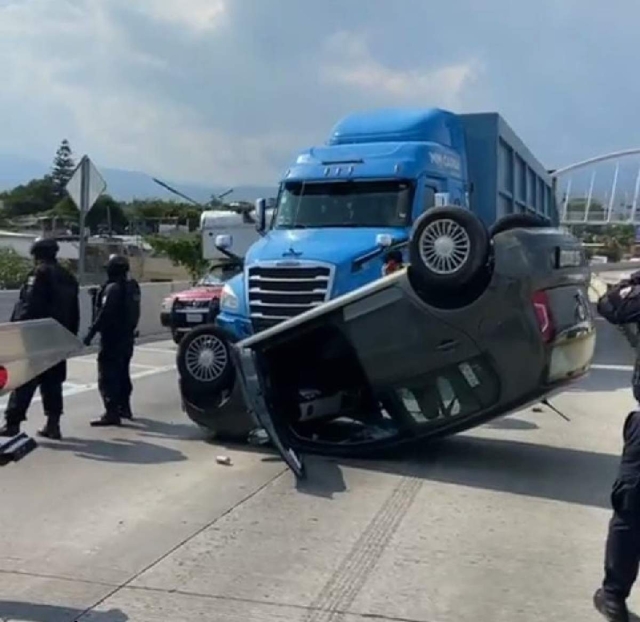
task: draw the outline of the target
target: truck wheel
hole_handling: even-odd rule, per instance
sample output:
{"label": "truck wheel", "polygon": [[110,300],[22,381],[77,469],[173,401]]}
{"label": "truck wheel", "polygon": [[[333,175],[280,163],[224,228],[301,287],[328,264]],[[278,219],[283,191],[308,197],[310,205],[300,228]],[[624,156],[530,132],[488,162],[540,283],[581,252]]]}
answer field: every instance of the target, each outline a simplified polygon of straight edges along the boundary
{"label": "truck wheel", "polygon": [[177,368],[182,382],[190,393],[199,394],[205,393],[209,395],[219,393],[231,387],[235,378],[235,370],[231,358],[229,341],[224,331],[214,325],[203,325],[192,330],[183,336],[178,349],[177,358]]}
{"label": "truck wheel", "polygon": [[488,261],[490,246],[488,233],[482,222],[467,209],[455,205],[429,209],[416,220],[409,241],[410,270],[418,277],[424,286],[444,287],[450,289],[456,289],[466,285],[482,272]]}
{"label": "truck wheel", "polygon": [[523,213],[511,214],[502,218],[492,225],[489,231],[490,239],[502,232],[517,228],[545,228],[551,226],[551,220],[543,216]]}

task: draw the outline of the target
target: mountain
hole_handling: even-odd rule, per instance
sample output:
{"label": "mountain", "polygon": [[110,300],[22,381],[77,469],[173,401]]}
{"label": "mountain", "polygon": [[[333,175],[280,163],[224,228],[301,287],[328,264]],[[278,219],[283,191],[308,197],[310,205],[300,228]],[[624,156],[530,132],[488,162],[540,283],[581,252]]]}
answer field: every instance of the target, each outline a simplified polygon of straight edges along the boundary
{"label": "mountain", "polygon": [[[151,175],[135,171],[98,167],[107,185],[107,192],[118,201],[129,201],[133,199],[177,199],[174,195],[154,182]],[[40,178],[49,172],[50,166],[37,160],[24,157],[0,153],[0,191],[7,190],[36,178]],[[229,187],[213,185],[183,184],[163,179],[161,180],[184,194],[199,202],[207,202],[213,194],[218,195],[227,191]],[[247,185],[235,187],[232,193],[225,198],[230,201],[253,201],[258,198],[267,198],[276,196],[277,190],[276,186],[271,187]]]}

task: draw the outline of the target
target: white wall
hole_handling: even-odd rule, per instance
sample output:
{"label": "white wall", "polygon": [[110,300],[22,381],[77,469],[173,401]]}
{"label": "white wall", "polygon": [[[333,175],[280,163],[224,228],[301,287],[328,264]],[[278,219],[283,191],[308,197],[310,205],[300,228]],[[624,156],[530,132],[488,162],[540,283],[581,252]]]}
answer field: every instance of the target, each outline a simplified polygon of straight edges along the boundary
{"label": "white wall", "polygon": [[[167,283],[147,283],[141,284],[142,295],[141,316],[139,326],[140,336],[145,337],[168,332],[160,323],[160,313],[162,300],[171,293],[186,289],[190,286],[189,282],[179,281]],[[8,322],[19,293],[14,290],[0,291],[0,323]],[[87,331],[91,317],[91,300],[86,288],[82,288],[80,299],[81,327],[80,332],[81,337]]]}

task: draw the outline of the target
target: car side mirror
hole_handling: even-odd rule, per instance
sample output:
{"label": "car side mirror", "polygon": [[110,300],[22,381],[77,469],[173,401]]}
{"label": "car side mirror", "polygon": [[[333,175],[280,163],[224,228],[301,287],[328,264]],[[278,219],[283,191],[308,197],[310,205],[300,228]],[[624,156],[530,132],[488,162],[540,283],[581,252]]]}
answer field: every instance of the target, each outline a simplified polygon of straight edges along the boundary
{"label": "car side mirror", "polygon": [[231,235],[225,234],[221,234],[216,236],[215,241],[215,247],[222,250],[226,250],[231,248],[233,243],[233,239]]}
{"label": "car side mirror", "polygon": [[266,200],[262,198],[256,200],[255,205],[255,209],[257,218],[256,225],[256,230],[261,234],[265,232],[266,228]]}

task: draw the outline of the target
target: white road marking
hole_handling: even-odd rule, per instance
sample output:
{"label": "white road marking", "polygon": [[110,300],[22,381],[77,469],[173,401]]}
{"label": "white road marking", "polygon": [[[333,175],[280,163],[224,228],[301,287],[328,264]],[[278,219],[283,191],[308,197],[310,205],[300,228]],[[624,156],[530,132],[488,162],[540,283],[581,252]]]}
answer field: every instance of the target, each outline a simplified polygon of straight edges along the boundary
{"label": "white road marking", "polygon": [[596,370],[619,371],[633,371],[635,366],[631,365],[625,365],[603,364],[592,364],[590,368]]}
{"label": "white road marking", "polygon": [[[64,383],[63,394],[64,398],[70,397],[76,395],[85,393],[98,389],[98,382],[84,384]],[[135,381],[141,378],[147,377],[175,370],[175,365],[169,365],[161,367],[157,367],[143,371],[131,374],[131,380]],[[8,395],[0,398],[0,408],[6,407],[9,397]],[[37,403],[41,401],[40,394],[35,395],[32,403]]]}
{"label": "white road marking", "polygon": [[136,347],[136,351],[156,353],[171,354],[175,355],[178,351],[175,349],[169,349],[149,347],[141,346]]}
{"label": "white road marking", "polygon": [[[68,361],[73,362],[78,361],[76,362],[86,363],[90,364],[97,365],[97,361],[95,357],[94,358],[82,357],[76,357]],[[147,369],[156,369],[159,367],[156,365],[151,365],[136,363],[130,363],[130,367],[134,368]]]}

